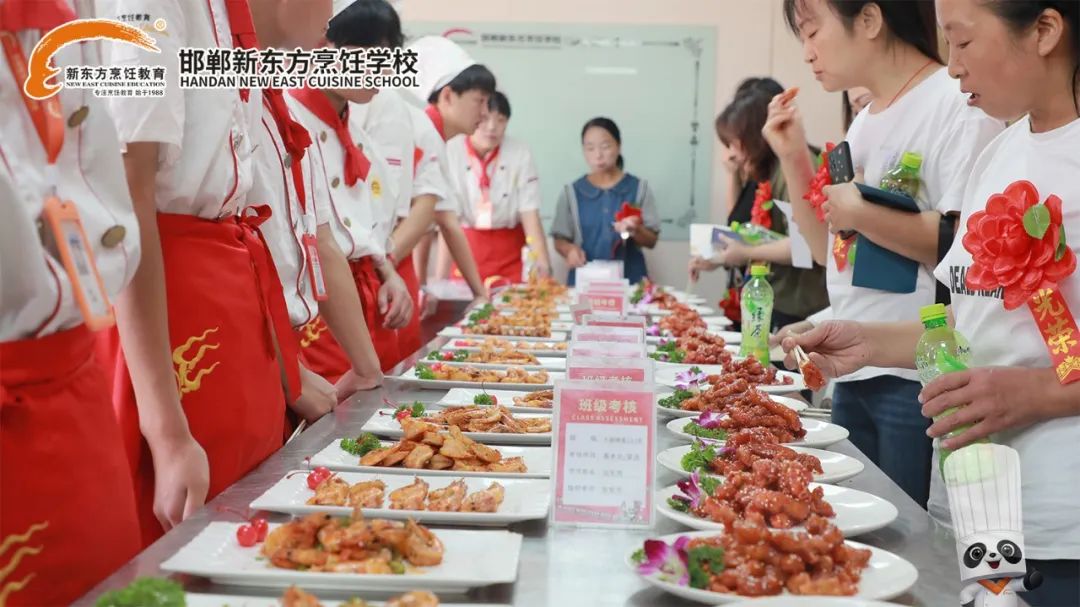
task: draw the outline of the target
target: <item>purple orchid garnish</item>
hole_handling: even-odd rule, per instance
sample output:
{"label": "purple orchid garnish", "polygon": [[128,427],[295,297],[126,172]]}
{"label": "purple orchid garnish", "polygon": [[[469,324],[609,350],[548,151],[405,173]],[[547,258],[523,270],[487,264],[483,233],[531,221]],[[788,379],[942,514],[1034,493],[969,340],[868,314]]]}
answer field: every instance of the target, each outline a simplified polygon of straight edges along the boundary
{"label": "purple orchid garnish", "polygon": [[666,337],[664,337],[659,340],[658,345],[660,347],[665,347],[676,341],[674,339]]}
{"label": "purple orchid garnish", "polygon": [[686,536],[678,538],[672,546],[661,540],[645,540],[643,548],[645,559],[637,568],[638,572],[643,575],[657,574],[660,581],[673,582],[683,586],[687,585],[689,581],[688,568],[688,553],[686,547],[691,539]]}
{"label": "purple orchid garnish", "polygon": [[707,496],[701,486],[700,481],[700,476],[698,471],[694,471],[691,475],[689,479],[680,480],[676,485],[683,494],[674,496],[671,498],[689,505],[689,509],[694,510],[701,507],[702,503]]}
{"label": "purple orchid garnish", "polygon": [[703,384],[707,383],[707,375],[699,370],[695,372],[692,370],[678,372],[675,377],[675,388],[693,392],[698,390]]}
{"label": "purple orchid garnish", "polygon": [[668,362],[670,359],[670,354],[667,352],[661,351],[656,353],[656,360],[662,362]]}
{"label": "purple orchid garnish", "polygon": [[644,293],[642,298],[640,302],[642,304],[649,304],[654,301],[653,292],[651,288]]}
{"label": "purple orchid garnish", "polygon": [[698,416],[695,420],[695,423],[702,428],[707,429],[715,429],[720,427],[720,423],[724,416],[721,413],[713,411],[707,411]]}
{"label": "purple orchid garnish", "polygon": [[661,335],[661,329],[658,323],[651,324],[646,330],[646,335],[655,337]]}

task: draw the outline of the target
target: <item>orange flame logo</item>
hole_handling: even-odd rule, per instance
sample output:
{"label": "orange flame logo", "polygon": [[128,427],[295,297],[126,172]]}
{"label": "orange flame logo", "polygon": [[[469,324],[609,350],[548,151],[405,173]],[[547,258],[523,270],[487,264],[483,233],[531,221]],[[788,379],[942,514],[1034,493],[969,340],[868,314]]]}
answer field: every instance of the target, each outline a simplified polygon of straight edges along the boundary
{"label": "orange flame logo", "polygon": [[23,534],[12,534],[4,538],[0,545],[0,556],[4,555],[10,547],[17,546],[17,548],[7,564],[0,571],[0,607],[6,604],[9,596],[25,588],[34,577],[36,573],[30,573],[20,580],[7,580],[8,576],[17,568],[24,558],[40,554],[44,549],[43,545],[35,547],[25,545],[33,535],[48,528],[48,521],[32,524]]}
{"label": "orange flame logo", "polygon": [[310,347],[314,342],[318,341],[323,333],[329,329],[321,316],[317,316],[315,319],[304,325],[303,330],[303,336],[301,339],[301,346],[305,348]]}
{"label": "orange flame logo", "polygon": [[[200,368],[199,367],[207,353],[220,348],[221,343],[205,343],[208,336],[218,331],[220,327],[208,328],[198,336],[193,336],[186,340],[184,344],[174,349],[173,353],[174,373],[177,380],[178,389],[181,396],[200,389],[203,378],[213,372],[222,363],[218,360],[208,367]],[[184,358],[197,342],[201,345],[191,358]]]}
{"label": "orange flame logo", "polygon": [[[132,44],[148,51],[161,53],[154,39],[142,30],[118,21],[105,19],[80,19],[63,24],[53,29],[42,38],[35,47],[28,62],[28,72],[24,85],[24,90],[31,99],[44,100],[57,94],[62,88],[64,84],[49,82],[62,71],[52,66],[52,59],[55,53],[68,45],[82,41],[97,40],[111,40]],[[163,22],[158,30],[165,28]]]}

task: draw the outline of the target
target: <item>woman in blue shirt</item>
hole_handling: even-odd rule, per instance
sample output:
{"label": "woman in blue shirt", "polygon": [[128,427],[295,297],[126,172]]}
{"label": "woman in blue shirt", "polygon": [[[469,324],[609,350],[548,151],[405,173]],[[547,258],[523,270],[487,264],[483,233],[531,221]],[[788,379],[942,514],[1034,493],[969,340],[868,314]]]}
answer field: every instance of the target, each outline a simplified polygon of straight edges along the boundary
{"label": "woman in blue shirt", "polygon": [[[560,195],[551,231],[556,249],[571,268],[567,284],[575,285],[575,269],[592,260],[623,260],[624,276],[633,284],[648,276],[642,248],[653,248],[658,238],[660,221],[653,195],[647,181],[624,171],[619,128],[611,119],[599,117],[587,122],[582,131],[583,152],[590,172],[564,188]],[[642,217],[631,217],[618,221],[614,218],[625,202],[640,209]]]}

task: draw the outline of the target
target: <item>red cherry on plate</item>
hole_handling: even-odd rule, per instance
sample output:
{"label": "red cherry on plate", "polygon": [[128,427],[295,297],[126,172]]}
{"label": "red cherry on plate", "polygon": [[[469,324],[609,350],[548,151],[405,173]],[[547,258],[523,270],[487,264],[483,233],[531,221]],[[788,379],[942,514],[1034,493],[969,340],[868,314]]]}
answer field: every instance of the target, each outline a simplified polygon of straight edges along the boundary
{"label": "red cherry on plate", "polygon": [[307,483],[310,489],[314,490],[324,481],[330,476],[329,470],[324,468],[321,470],[317,469],[308,474],[307,479]]}
{"label": "red cherry on plate", "polygon": [[237,540],[240,545],[244,547],[253,547],[258,541],[259,532],[257,530],[252,524],[243,524],[238,527],[236,533]]}
{"label": "red cherry on plate", "polygon": [[493,395],[490,395],[492,405],[497,405],[498,403],[498,401],[497,396]]}

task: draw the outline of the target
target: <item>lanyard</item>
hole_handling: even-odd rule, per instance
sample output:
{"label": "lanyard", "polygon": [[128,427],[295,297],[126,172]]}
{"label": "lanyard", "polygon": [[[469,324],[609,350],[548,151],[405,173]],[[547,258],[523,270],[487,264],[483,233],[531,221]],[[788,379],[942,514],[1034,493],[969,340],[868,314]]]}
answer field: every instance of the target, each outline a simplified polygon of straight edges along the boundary
{"label": "lanyard", "polygon": [[63,145],[64,135],[64,126],[59,98],[55,95],[44,100],[33,99],[27,95],[22,84],[27,78],[27,61],[19,42],[11,32],[3,31],[0,35],[0,42],[20,94],[40,140],[45,150],[48,163],[51,165],[55,164]]}

